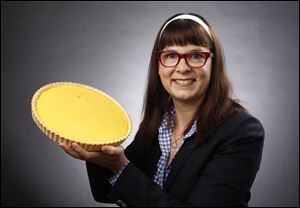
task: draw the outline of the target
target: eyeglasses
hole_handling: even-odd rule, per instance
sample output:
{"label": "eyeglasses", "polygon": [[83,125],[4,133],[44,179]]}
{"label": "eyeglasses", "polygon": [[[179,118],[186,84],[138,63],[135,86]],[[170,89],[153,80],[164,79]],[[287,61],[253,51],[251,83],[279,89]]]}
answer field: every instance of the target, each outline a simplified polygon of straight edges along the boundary
{"label": "eyeglasses", "polygon": [[182,58],[184,58],[186,62],[190,67],[199,68],[205,65],[207,60],[209,57],[213,57],[213,54],[209,52],[193,52],[182,54],[178,53],[174,51],[160,51],[158,52],[157,53],[157,57],[162,65],[165,67],[173,67],[177,66],[181,59]]}

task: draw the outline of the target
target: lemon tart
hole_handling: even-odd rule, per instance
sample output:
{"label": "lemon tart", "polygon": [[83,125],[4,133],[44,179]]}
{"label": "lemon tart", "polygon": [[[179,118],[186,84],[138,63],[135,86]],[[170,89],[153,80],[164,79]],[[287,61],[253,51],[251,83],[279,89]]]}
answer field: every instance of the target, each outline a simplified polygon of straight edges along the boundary
{"label": "lemon tart", "polygon": [[112,145],[116,146],[122,143],[129,135],[131,131],[131,120],[128,114],[122,106],[113,98],[100,90],[84,84],[69,82],[55,82],[43,86],[34,93],[31,104],[32,116],[34,121],[41,130],[54,141],[66,143],[68,145],[75,142],[88,151],[99,151],[102,145]]}

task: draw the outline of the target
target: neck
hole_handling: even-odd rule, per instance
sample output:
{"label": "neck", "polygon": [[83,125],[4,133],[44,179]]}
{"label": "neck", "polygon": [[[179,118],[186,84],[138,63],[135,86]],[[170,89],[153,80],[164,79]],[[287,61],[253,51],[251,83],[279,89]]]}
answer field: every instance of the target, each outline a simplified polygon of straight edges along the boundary
{"label": "neck", "polygon": [[185,129],[190,121],[192,120],[196,113],[200,102],[198,103],[187,103],[179,102],[173,99],[174,106],[176,111],[175,118],[175,129],[182,134]]}

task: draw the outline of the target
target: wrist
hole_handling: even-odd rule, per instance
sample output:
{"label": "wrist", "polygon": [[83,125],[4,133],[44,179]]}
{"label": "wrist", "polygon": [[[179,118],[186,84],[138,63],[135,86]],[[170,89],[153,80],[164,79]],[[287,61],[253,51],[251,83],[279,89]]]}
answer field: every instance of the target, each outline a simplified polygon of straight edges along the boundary
{"label": "wrist", "polygon": [[124,169],[127,165],[129,162],[130,161],[126,158],[124,161],[123,159],[121,163],[120,161],[120,164],[116,167],[112,169],[112,171],[114,175],[118,173]]}

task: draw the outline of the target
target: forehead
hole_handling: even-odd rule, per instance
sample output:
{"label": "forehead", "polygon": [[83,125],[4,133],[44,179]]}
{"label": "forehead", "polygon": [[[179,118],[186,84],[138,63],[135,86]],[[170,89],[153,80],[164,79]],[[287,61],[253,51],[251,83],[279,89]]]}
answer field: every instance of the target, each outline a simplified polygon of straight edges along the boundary
{"label": "forehead", "polygon": [[174,45],[170,46],[166,46],[163,50],[168,50],[180,52],[187,52],[196,50],[203,51],[209,51],[209,48],[197,45],[187,44],[189,45],[184,46]]}

